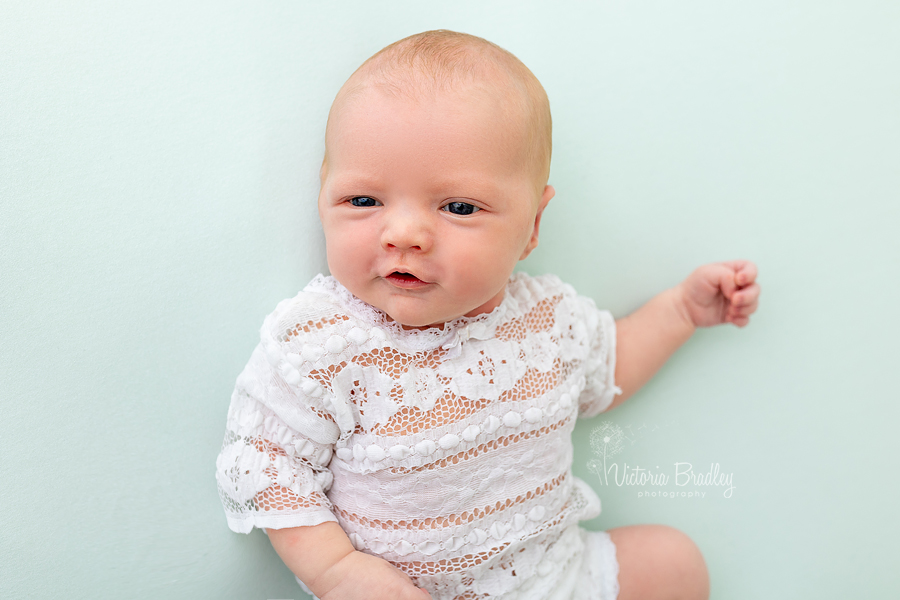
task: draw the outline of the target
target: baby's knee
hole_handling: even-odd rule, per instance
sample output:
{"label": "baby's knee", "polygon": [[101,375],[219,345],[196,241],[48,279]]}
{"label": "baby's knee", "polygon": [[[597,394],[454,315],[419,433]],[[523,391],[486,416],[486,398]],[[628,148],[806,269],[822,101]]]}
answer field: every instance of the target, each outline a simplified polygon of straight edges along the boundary
{"label": "baby's knee", "polygon": [[658,543],[670,562],[673,577],[677,579],[680,583],[686,599],[706,600],[709,596],[709,578],[705,561],[700,550],[691,538],[681,531],[672,527],[657,524],[656,538]]}
{"label": "baby's knee", "polygon": [[709,579],[705,561],[697,545],[685,534],[677,529],[662,525],[643,525],[619,528],[610,532],[616,546],[620,561],[620,583],[623,593],[620,598],[642,598],[692,600],[707,600],[709,596]]}
{"label": "baby's knee", "polygon": [[686,583],[691,582],[698,593],[697,597],[708,598],[708,573],[705,561],[701,552],[692,539],[680,530],[667,526],[657,525],[659,542],[665,549],[675,568],[684,575]]}

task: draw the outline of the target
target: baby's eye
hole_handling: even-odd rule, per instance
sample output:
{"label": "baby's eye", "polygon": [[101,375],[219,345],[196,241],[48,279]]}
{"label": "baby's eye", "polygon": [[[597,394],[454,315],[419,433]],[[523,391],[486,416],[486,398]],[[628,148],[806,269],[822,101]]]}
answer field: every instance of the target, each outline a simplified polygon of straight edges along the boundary
{"label": "baby's eye", "polygon": [[469,215],[481,209],[469,203],[461,202],[451,202],[444,207],[444,209],[453,214],[460,215]]}
{"label": "baby's eye", "polygon": [[354,206],[359,207],[374,207],[380,204],[376,199],[369,197],[361,196],[359,197],[354,197],[350,198],[349,202]]}

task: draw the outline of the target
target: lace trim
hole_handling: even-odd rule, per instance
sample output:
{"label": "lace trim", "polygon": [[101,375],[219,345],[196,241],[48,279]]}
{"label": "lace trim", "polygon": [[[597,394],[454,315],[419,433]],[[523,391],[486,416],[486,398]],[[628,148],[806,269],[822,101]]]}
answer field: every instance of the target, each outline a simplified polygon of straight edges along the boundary
{"label": "lace trim", "polygon": [[328,325],[334,325],[341,321],[349,321],[350,317],[342,314],[338,314],[330,317],[324,317],[314,321],[310,321],[303,325],[298,324],[284,333],[280,341],[286,342],[295,337],[301,332],[309,333],[315,330],[319,330],[323,329]]}
{"label": "lace trim", "polygon": [[[488,399],[473,399],[457,395],[447,389],[437,398],[433,407],[428,412],[415,407],[401,405],[385,423],[379,424],[368,432],[383,436],[412,435],[461,421],[494,402]],[[551,369],[545,372],[530,367],[513,387],[500,393],[498,401],[502,403],[543,396],[568,378],[574,369],[574,365],[554,358]],[[360,356],[357,363],[364,366],[372,365],[387,371],[387,365],[376,359],[387,356],[401,362],[400,369],[408,370],[410,366],[431,363],[433,353],[406,355],[394,351],[382,353],[377,350]],[[308,377],[329,388],[335,376],[347,365],[344,361],[336,365],[312,371]],[[351,401],[363,415],[361,404],[368,399],[362,388],[358,391],[354,389],[349,392]],[[402,389],[395,385],[390,392],[391,399],[399,405],[402,400]],[[313,410],[318,416],[334,421],[324,413]],[[437,375],[436,380],[445,386],[446,378]],[[366,432],[357,423],[356,432]]]}
{"label": "lace trim", "polygon": [[331,504],[325,496],[315,492],[306,497],[299,496],[288,488],[275,484],[260,492],[255,499],[259,512],[297,510],[316,507],[330,509]]}
{"label": "lace trim", "polygon": [[[506,542],[490,549],[474,554],[470,554],[458,557],[436,561],[388,561],[411,577],[419,577],[441,573],[456,572],[479,565],[502,552],[510,546],[512,542]],[[569,516],[569,505],[567,502],[555,518],[544,523],[531,537],[535,537],[548,530],[555,528]],[[550,545],[563,534],[565,530],[560,530],[553,533],[546,542]]]}
{"label": "lace trim", "polygon": [[529,439],[538,436],[545,435],[565,425],[570,421],[572,417],[567,417],[562,420],[535,430],[526,431],[497,438],[434,462],[414,467],[395,467],[388,469],[391,473],[404,475],[442,468],[450,464],[456,464],[470,459],[491,450]]}
{"label": "lace trim", "polygon": [[601,550],[602,560],[598,561],[600,564],[595,566],[596,569],[601,569],[598,579],[602,582],[602,600],[617,600],[620,588],[618,580],[619,566],[617,559],[616,547],[608,533],[602,532],[599,543]]}
{"label": "lace trim", "polygon": [[[443,528],[470,523],[495,513],[543,495],[556,488],[566,480],[566,472],[539,487],[515,498],[510,498],[505,501],[498,501],[493,505],[466,511],[455,515],[422,519],[400,520],[402,521],[371,519],[344,510],[339,507],[335,507],[335,511],[347,520],[372,528],[379,528],[385,530]],[[541,515],[545,512],[541,509]]]}
{"label": "lace trim", "polygon": [[581,571],[581,583],[588,589],[578,589],[572,600],[616,600],[619,593],[619,585],[618,580],[619,566],[616,555],[616,547],[608,533],[604,531],[593,531],[581,529],[579,532],[584,543],[584,553]]}
{"label": "lace trim", "polygon": [[[476,594],[475,592],[467,591],[460,595],[456,596],[453,600],[483,600],[488,598],[490,596],[487,594]],[[465,584],[465,580],[463,583]],[[471,582],[468,583],[471,584]]]}
{"label": "lace trim", "polygon": [[[526,338],[527,334],[539,331],[550,331],[554,323],[552,316],[557,306],[562,299],[563,295],[557,295],[540,301],[525,315],[512,319],[498,327],[495,333],[497,339],[520,341]],[[545,315],[551,315],[551,318],[547,319]]]}

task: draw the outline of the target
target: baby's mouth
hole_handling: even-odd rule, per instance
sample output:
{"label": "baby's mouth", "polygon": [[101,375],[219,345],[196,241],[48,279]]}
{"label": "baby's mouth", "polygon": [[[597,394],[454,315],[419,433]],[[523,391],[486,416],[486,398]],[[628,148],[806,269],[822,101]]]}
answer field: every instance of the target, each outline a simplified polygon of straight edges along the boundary
{"label": "baby's mouth", "polygon": [[392,273],[391,272],[390,277],[404,280],[405,281],[421,281],[417,277],[409,273],[396,271]]}
{"label": "baby's mouth", "polygon": [[428,284],[411,273],[405,272],[395,271],[387,275],[386,279],[392,284],[398,287],[407,289],[417,288]]}

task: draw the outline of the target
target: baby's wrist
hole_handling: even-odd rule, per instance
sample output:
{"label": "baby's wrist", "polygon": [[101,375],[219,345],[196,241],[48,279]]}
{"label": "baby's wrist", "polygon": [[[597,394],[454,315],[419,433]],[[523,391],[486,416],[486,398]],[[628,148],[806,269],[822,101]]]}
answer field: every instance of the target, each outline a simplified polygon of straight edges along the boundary
{"label": "baby's wrist", "polygon": [[676,318],[685,328],[689,329],[691,334],[696,330],[697,326],[689,309],[687,293],[683,282],[669,290],[669,300]]}
{"label": "baby's wrist", "polygon": [[358,551],[351,549],[350,551],[327,564],[307,585],[315,596],[321,598],[333,588],[343,577],[341,573],[344,569],[344,565],[348,564],[352,562],[352,558]]}

